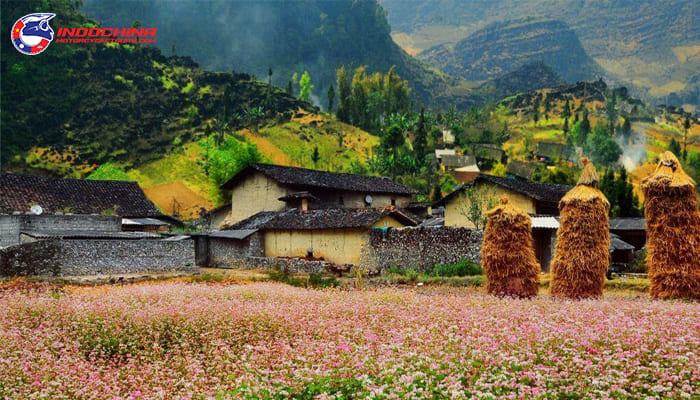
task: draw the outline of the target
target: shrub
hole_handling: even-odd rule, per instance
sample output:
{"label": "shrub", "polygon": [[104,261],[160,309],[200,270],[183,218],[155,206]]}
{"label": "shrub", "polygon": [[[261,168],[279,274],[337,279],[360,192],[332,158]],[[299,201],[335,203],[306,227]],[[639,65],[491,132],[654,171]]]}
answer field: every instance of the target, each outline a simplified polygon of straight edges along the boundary
{"label": "shrub", "polygon": [[434,276],[448,277],[457,276],[471,276],[484,274],[481,266],[468,259],[464,259],[454,264],[439,264],[435,265],[430,274]]}

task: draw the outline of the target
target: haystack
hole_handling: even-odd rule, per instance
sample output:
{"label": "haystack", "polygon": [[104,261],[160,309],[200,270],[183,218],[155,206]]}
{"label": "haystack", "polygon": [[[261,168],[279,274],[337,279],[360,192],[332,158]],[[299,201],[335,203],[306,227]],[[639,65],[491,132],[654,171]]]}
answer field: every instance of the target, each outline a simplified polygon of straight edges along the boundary
{"label": "haystack", "polygon": [[683,170],[677,158],[670,152],[665,152],[653,173],[642,180],[641,187],[646,199],[645,212],[647,231],[647,264],[651,282],[650,293],[653,298],[668,299],[677,298],[700,299],[700,214],[694,188],[696,183]]}
{"label": "haystack", "polygon": [[561,218],[552,265],[552,276],[550,290],[552,295],[577,299],[602,297],[606,271],[609,266],[609,247],[610,243],[608,214],[610,205],[604,194],[596,188],[598,181],[595,167],[587,162],[576,186],[563,197],[559,204]]}
{"label": "haystack", "polygon": [[524,211],[509,203],[508,199],[504,197],[500,201],[498,206],[487,212],[488,222],[485,231],[482,249],[482,264],[487,277],[487,292],[495,295],[525,298],[536,296],[539,286],[540,266],[536,259],[534,250],[530,218]]}

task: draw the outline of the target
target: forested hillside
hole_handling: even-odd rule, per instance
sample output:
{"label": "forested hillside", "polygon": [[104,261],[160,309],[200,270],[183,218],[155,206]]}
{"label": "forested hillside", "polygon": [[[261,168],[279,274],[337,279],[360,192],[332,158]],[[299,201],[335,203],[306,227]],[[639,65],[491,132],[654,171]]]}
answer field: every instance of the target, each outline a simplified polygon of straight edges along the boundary
{"label": "forested hillside", "polygon": [[350,68],[366,65],[369,71],[386,72],[391,66],[396,66],[396,72],[410,81],[414,98],[421,103],[430,104],[435,96],[446,88],[458,86],[457,81],[428,69],[424,64],[409,56],[392,41],[385,11],[374,0],[300,1],[243,2],[182,0],[173,3],[151,0],[138,2],[87,0],[82,8],[86,14],[97,19],[106,26],[129,26],[137,19],[144,26],[158,27],[158,46],[164,52],[191,56],[206,69],[224,71],[244,71],[263,78],[272,67],[272,83],[285,88],[296,74],[297,79],[292,83],[294,93],[298,91],[298,78],[307,70],[313,83],[312,100],[318,105],[323,105],[326,91],[335,81],[337,69],[343,66]]}

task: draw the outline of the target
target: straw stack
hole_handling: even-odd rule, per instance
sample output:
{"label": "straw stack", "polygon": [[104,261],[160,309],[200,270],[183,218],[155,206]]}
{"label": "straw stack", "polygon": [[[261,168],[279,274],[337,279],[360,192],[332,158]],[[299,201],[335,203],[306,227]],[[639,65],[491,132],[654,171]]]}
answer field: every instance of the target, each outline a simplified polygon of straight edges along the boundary
{"label": "straw stack", "polygon": [[584,160],[585,166],[576,186],[563,197],[559,204],[561,218],[552,267],[551,292],[554,296],[578,299],[602,297],[606,271],[609,266],[609,247],[610,243],[608,214],[610,205],[604,194],[597,189],[598,177],[594,166]]}
{"label": "straw stack", "polygon": [[503,197],[495,208],[487,212],[488,221],[486,226],[482,248],[482,264],[487,277],[487,292],[494,295],[527,298],[536,296],[539,288],[539,282],[540,266],[536,259],[534,250],[530,217],[524,211],[509,203],[508,199]]}
{"label": "straw stack", "polygon": [[642,180],[641,187],[646,197],[645,212],[647,231],[647,264],[651,281],[650,293],[653,298],[667,299],[676,298],[700,299],[700,215],[694,189],[696,184],[683,170],[677,158],[670,152],[665,152],[654,172]]}

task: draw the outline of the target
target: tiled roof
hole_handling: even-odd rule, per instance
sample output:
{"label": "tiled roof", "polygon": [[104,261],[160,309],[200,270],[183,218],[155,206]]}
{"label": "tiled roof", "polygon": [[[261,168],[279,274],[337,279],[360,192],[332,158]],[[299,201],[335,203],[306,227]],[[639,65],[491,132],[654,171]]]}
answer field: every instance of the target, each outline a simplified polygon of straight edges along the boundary
{"label": "tiled roof", "polygon": [[645,230],[645,218],[610,218],[610,230]]}
{"label": "tiled roof", "polygon": [[298,209],[292,209],[284,211],[266,211],[260,212],[246,219],[224,228],[224,230],[260,229],[269,230],[302,230],[356,228],[368,228],[386,216],[392,216],[403,224],[412,226],[419,223],[397,209],[378,209],[370,208],[354,209],[340,208],[338,209],[322,209],[303,212]]}
{"label": "tiled roof", "polygon": [[[469,184],[474,184],[480,181],[489,182],[519,193],[523,194],[534,199],[545,202],[556,203],[571,189],[571,186],[566,185],[538,183],[519,179],[506,178],[483,174],[481,174]],[[436,202],[435,205],[444,205],[455,196],[462,192],[465,186],[463,185],[451,193]]]}
{"label": "tiled roof", "polygon": [[322,171],[293,167],[263,164],[251,164],[220,187],[224,189],[231,189],[241,180],[253,172],[259,172],[281,184],[304,188],[318,188],[369,193],[383,193],[408,195],[417,194],[418,191],[399,184],[386,177],[380,177]]}
{"label": "tiled roof", "polygon": [[112,213],[125,217],[165,217],[147,197],[136,182],[120,181],[106,181],[50,178],[38,176],[7,173],[0,173],[0,214],[25,213],[29,212],[32,205],[38,205],[42,207],[44,213],[69,212],[76,214],[95,214]]}

